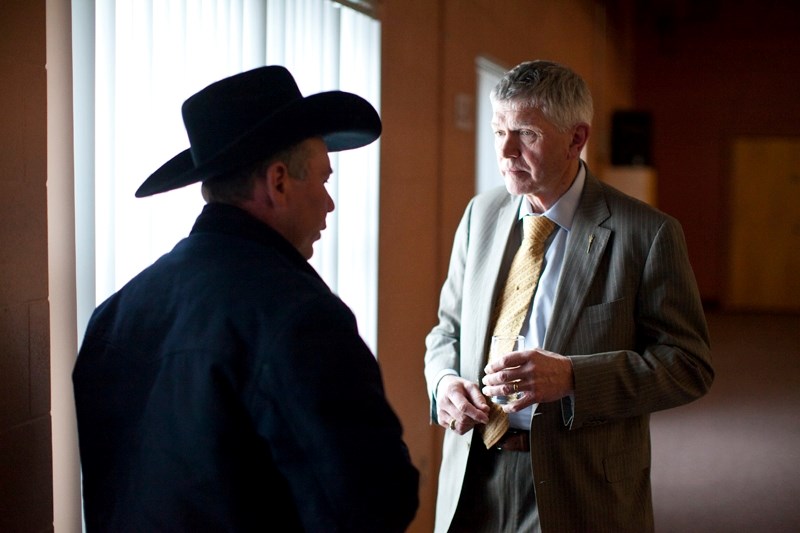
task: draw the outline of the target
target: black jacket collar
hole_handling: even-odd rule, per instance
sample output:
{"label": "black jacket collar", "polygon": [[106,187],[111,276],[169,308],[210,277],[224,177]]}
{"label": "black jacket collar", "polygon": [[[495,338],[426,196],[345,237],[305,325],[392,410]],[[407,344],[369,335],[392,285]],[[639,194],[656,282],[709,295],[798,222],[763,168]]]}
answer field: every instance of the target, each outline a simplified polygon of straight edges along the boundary
{"label": "black jacket collar", "polygon": [[300,269],[312,273],[318,277],[318,273],[289,241],[272,228],[236,206],[218,203],[211,203],[204,206],[189,235],[194,235],[202,233],[219,233],[247,239],[258,243],[266,247],[275,249],[279,253],[283,255]]}

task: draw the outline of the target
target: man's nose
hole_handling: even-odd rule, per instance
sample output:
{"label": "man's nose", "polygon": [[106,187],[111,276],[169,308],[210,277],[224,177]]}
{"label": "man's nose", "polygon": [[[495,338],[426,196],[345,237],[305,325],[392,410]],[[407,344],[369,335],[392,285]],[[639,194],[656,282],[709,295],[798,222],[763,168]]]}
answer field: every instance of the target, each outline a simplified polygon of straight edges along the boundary
{"label": "man's nose", "polygon": [[504,136],[500,142],[500,154],[505,158],[515,158],[519,156],[519,151],[518,140],[516,135],[510,133]]}
{"label": "man's nose", "polygon": [[327,193],[327,204],[328,202],[327,208],[327,212],[331,212],[334,211],[335,207],[335,203],[333,199],[329,193]]}

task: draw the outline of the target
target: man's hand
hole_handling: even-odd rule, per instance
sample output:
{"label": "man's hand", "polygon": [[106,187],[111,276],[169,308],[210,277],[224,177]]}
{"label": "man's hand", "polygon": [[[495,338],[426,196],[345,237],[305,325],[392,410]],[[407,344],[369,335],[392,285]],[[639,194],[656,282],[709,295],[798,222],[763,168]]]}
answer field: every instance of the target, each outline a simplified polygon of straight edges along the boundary
{"label": "man's hand", "polygon": [[486,374],[483,379],[482,393],[488,396],[500,396],[520,392],[524,393],[519,400],[502,406],[505,412],[516,412],[534,403],[541,403],[555,401],[572,393],[574,389],[574,378],[571,360],[567,357],[542,349],[535,349],[508,353],[490,362],[484,369]]}
{"label": "man's hand", "polygon": [[478,384],[454,375],[449,375],[442,378],[437,387],[437,415],[439,424],[462,435],[472,429],[479,424],[484,424],[488,422],[488,413],[490,409],[486,399],[481,392]]}

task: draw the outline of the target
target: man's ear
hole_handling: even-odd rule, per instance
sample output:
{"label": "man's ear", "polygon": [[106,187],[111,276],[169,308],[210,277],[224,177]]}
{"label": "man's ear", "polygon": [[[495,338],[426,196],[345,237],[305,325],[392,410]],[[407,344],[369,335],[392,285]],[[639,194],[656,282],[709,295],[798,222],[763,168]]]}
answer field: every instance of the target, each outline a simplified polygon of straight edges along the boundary
{"label": "man's ear", "polygon": [[280,161],[276,161],[268,166],[265,172],[265,176],[266,194],[273,205],[280,205],[286,202],[287,182],[290,178],[286,164]]}
{"label": "man's ear", "polygon": [[573,128],[572,137],[569,150],[569,154],[571,158],[579,158],[581,153],[588,140],[590,131],[590,126],[585,123],[580,123]]}

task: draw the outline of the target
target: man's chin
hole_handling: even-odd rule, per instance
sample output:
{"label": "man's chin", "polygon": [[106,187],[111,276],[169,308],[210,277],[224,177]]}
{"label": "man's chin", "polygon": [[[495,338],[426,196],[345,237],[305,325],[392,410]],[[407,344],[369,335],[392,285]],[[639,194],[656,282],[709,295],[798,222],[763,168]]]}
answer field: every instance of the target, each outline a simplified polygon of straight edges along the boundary
{"label": "man's chin", "polygon": [[515,195],[523,195],[528,193],[529,184],[527,182],[520,182],[507,174],[504,178],[504,182],[506,189],[510,194]]}
{"label": "man's chin", "polygon": [[309,245],[298,250],[301,254],[306,260],[310,260],[313,255],[314,252],[313,243],[309,244]]}

